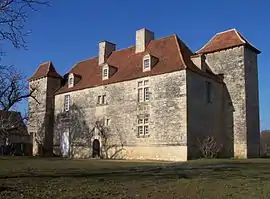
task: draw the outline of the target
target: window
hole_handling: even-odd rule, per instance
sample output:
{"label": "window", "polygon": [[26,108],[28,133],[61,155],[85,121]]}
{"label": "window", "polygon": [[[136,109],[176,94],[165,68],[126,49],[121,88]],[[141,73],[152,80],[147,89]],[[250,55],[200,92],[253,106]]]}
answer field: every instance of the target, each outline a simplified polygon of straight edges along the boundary
{"label": "window", "polygon": [[105,126],[109,126],[110,122],[110,119],[107,118],[105,121]]}
{"label": "window", "polygon": [[145,72],[146,71],[150,71],[151,69],[151,57],[148,53],[148,55],[145,55],[143,58],[143,71]]}
{"label": "window", "polygon": [[149,120],[148,116],[143,117],[145,118],[138,118],[138,123],[137,121],[138,129],[138,136],[140,137],[149,136]]}
{"label": "window", "polygon": [[143,81],[139,81],[138,84],[138,101],[140,102],[145,101],[149,101],[150,97],[149,86],[149,80],[145,80]]}
{"label": "window", "polygon": [[212,86],[210,82],[206,81],[206,99],[207,103],[212,103]]}
{"label": "window", "polygon": [[103,69],[103,79],[108,79],[108,68],[104,68],[106,69]]}
{"label": "window", "polygon": [[102,104],[106,104],[106,95],[103,95],[102,98]]}
{"label": "window", "polygon": [[69,77],[69,83],[68,81],[69,86],[73,86],[74,81],[73,77]]}
{"label": "window", "polygon": [[143,64],[145,70],[146,69],[150,68],[150,58],[147,58],[143,60]]}
{"label": "window", "polygon": [[64,109],[66,112],[70,110],[70,95],[65,95],[64,100]]}
{"label": "window", "polygon": [[106,95],[99,95],[98,98],[98,102],[96,103],[101,104],[106,104]]}
{"label": "window", "polygon": [[68,80],[68,88],[75,86],[74,85],[74,76],[72,72],[70,75],[69,73]]}

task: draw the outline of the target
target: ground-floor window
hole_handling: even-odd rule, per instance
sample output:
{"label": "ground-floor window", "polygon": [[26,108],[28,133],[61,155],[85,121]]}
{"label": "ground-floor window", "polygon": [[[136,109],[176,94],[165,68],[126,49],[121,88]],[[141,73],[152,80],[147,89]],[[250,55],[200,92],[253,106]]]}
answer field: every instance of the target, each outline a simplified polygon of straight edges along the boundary
{"label": "ground-floor window", "polygon": [[142,137],[149,136],[149,116],[144,116],[146,117],[142,117],[138,118],[138,124],[137,122],[138,128],[137,126],[138,130],[138,137]]}

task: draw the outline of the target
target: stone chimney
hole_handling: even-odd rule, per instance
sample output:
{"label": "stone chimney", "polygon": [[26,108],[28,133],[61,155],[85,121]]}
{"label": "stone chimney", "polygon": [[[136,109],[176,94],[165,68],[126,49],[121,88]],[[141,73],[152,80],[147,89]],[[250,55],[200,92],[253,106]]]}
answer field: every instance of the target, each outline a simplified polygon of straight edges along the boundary
{"label": "stone chimney", "polygon": [[136,31],[136,50],[135,52],[137,53],[144,52],[147,46],[151,40],[154,40],[154,32],[152,32],[146,29],[141,29]]}
{"label": "stone chimney", "polygon": [[205,56],[200,54],[195,54],[197,55],[192,55],[191,58],[192,62],[199,68],[204,71],[205,71],[206,68],[205,63]]}
{"label": "stone chimney", "polygon": [[102,65],[106,63],[106,61],[112,52],[116,50],[116,45],[107,41],[103,41],[99,43],[99,65]]}

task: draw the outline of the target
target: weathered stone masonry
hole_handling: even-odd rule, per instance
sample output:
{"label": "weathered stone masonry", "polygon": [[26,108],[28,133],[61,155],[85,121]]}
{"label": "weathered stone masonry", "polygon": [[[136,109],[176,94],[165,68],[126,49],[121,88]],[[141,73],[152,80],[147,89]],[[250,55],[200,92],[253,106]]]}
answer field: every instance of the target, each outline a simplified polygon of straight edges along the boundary
{"label": "weathered stone masonry", "polygon": [[[200,142],[208,136],[214,136],[222,149],[219,154],[220,157],[232,157],[243,158],[259,156],[259,108],[257,56],[260,52],[255,48],[236,30],[230,30],[216,34],[204,47],[195,53],[191,52],[185,44],[175,35],[160,39],[154,39],[154,33],[145,29],[136,32],[136,46],[117,51],[115,44],[105,41],[99,43],[99,56],[79,63],[62,77],[56,71],[51,62],[43,63],[30,79],[30,87],[36,88],[35,92],[38,103],[30,97],[29,102],[29,112],[30,116],[28,129],[33,135],[33,155],[53,155],[67,156],[75,158],[89,158],[98,156],[110,158],[131,159],[148,159],[182,161],[189,159],[200,157]],[[149,100],[139,101],[139,84],[143,88],[147,84]],[[140,129],[144,129],[145,135],[139,136]],[[100,120],[104,126],[102,131],[98,125]]]}
{"label": "weathered stone masonry", "polygon": [[[80,150],[73,155],[77,157],[84,153],[83,157],[91,157],[92,153],[90,132],[94,127],[96,121],[102,118],[109,118],[111,131],[114,135],[113,138],[119,139],[119,133],[122,138],[121,142],[124,146],[124,150],[119,154],[119,158],[140,159],[164,159],[179,160],[186,159],[186,105],[186,98],[185,71],[179,71],[177,72],[149,77],[92,88],[82,90],[64,94],[56,95],[55,100],[55,118],[58,118],[60,114],[64,112],[64,96],[69,94],[71,101],[71,107],[73,107],[81,112],[79,117],[72,120],[71,127],[72,135],[75,134],[84,139],[84,144],[80,145]],[[150,136],[143,138],[137,138],[137,117],[145,114],[149,114],[149,128]],[[138,102],[137,97],[137,89],[138,81],[149,80],[149,86],[151,94],[149,102]],[[97,105],[97,97],[104,94],[107,96],[107,105]],[[61,123],[55,124],[54,138],[59,138],[62,131]],[[81,126],[84,120],[86,122],[83,130]],[[120,143],[120,140],[112,140],[112,142]],[[55,140],[56,144],[61,140]]]}

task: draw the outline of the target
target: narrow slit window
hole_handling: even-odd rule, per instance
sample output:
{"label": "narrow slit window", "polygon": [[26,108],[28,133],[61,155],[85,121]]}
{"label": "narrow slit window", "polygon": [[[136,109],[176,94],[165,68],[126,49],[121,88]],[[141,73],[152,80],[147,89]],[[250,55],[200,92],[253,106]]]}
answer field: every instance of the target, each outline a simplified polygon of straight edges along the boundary
{"label": "narrow slit window", "polygon": [[212,84],[211,83],[207,81],[206,84],[206,97],[207,103],[212,103]]}

